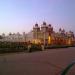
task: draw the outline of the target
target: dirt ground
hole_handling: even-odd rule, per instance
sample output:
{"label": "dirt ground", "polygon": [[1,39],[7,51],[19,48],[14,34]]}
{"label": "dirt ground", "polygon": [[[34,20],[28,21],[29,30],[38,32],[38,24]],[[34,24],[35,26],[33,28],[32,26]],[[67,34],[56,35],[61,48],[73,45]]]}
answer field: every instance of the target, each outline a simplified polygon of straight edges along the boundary
{"label": "dirt ground", "polygon": [[[17,53],[5,54],[1,54],[0,57],[0,75],[61,75],[62,72],[65,67],[69,64],[75,61],[75,48],[63,48],[59,49],[53,49],[42,51],[35,52],[29,53]],[[75,75],[75,66],[73,66],[70,70],[67,75]]]}

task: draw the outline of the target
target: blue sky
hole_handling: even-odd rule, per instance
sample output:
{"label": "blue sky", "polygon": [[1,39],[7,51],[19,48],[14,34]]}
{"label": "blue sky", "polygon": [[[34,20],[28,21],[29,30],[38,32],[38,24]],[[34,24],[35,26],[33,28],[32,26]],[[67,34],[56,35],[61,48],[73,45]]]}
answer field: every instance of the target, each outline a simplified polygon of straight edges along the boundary
{"label": "blue sky", "polygon": [[36,22],[40,24],[38,25],[41,25],[43,21],[47,21],[45,22],[52,24],[52,27],[53,25],[55,31],[57,31],[60,27],[66,29],[66,31],[67,31],[71,30],[75,32],[75,0],[0,0],[0,33],[6,33],[6,34],[10,32],[18,32],[22,33],[23,31],[28,32],[33,28],[33,26]]}

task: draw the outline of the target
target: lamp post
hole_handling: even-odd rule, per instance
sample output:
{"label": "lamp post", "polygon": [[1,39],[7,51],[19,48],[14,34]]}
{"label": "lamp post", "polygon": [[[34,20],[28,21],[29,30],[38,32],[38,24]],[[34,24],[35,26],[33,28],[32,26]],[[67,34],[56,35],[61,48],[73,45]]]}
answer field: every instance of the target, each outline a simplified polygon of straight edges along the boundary
{"label": "lamp post", "polygon": [[45,38],[46,34],[45,36],[45,30],[44,33],[44,47],[45,45]]}

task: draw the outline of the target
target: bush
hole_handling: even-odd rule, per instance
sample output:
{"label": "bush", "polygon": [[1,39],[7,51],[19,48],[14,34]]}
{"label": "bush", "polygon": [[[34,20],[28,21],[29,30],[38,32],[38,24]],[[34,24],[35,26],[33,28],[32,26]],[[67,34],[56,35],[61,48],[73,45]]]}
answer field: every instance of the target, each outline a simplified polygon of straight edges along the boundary
{"label": "bush", "polygon": [[49,45],[45,46],[45,49],[50,49],[61,48],[68,48],[68,46],[66,45]]}
{"label": "bush", "polygon": [[15,52],[21,52],[27,50],[27,45],[26,44],[21,42],[22,43],[16,42],[0,42],[0,53],[8,53],[12,52],[10,53]]}
{"label": "bush", "polygon": [[42,51],[41,45],[32,44],[30,49],[29,52],[36,51]]}

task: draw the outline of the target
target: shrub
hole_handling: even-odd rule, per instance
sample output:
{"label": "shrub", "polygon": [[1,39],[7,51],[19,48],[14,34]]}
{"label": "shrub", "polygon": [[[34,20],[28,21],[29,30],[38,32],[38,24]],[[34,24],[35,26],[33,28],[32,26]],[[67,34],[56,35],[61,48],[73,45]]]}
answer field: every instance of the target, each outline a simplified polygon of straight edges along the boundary
{"label": "shrub", "polygon": [[17,52],[21,52],[27,50],[27,45],[25,43],[13,42],[0,42],[0,53],[4,53]]}
{"label": "shrub", "polygon": [[49,49],[60,48],[68,48],[68,46],[66,45],[49,45],[45,46],[45,49]]}
{"label": "shrub", "polygon": [[41,45],[33,44],[32,44],[30,49],[29,52],[36,51],[42,51]]}

